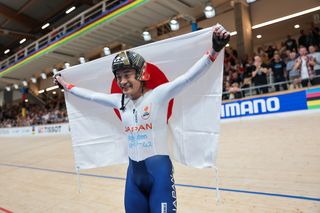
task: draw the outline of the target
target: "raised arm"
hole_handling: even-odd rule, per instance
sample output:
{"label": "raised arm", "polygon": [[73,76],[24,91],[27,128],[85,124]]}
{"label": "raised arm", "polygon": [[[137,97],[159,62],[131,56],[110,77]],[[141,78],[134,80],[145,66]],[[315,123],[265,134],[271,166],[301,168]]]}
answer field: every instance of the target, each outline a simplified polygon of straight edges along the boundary
{"label": "raised arm", "polygon": [[82,99],[93,101],[100,104],[110,107],[115,108],[119,108],[120,99],[118,97],[122,97],[117,94],[107,94],[95,92],[90,90],[78,87],[75,86],[64,81],[60,74],[58,74],[54,76],[54,83],[58,85],[59,85],[60,88],[64,88],[65,91],[70,93]]}
{"label": "raised arm", "polygon": [[230,33],[224,29],[224,27],[217,23],[212,29],[213,30],[212,39],[212,48],[192,66],[188,71],[171,82],[162,85],[157,88],[160,93],[164,94],[164,98],[169,99],[173,97],[179,93],[183,88],[191,82],[198,78],[207,71],[209,66],[213,63],[221,50],[229,41],[230,37]]}

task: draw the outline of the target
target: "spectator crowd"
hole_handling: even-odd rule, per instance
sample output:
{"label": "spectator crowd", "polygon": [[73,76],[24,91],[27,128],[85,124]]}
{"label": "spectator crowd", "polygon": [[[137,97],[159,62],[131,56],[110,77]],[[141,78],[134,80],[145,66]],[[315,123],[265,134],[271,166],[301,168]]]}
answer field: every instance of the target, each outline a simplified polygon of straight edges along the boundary
{"label": "spectator crowd", "polygon": [[242,60],[239,59],[237,51],[231,48],[226,48],[224,66],[223,95],[223,99],[236,99],[255,94],[264,94],[273,91],[287,90],[316,85],[320,85],[320,54],[319,50],[320,39],[319,28],[313,26],[308,34],[305,34],[304,30],[300,30],[300,36],[297,41],[289,35],[285,41],[284,40],[278,48],[276,45],[271,45],[259,47],[253,57],[248,57]]}
{"label": "spectator crowd", "polygon": [[8,107],[4,106],[5,107],[0,107],[0,128],[18,127],[25,126],[42,125],[46,124],[63,123],[68,121],[68,119],[65,105],[63,100],[54,101],[50,99],[45,105],[35,104],[27,104],[25,108],[26,110],[24,114],[22,104],[16,104],[12,106]]}

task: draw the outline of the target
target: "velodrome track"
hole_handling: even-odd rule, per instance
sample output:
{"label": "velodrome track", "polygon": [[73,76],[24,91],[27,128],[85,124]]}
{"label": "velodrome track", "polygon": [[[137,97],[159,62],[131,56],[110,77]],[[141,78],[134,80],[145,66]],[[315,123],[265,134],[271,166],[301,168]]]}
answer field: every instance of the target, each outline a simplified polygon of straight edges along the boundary
{"label": "velodrome track", "polygon": [[[212,169],[194,169],[175,164],[175,179],[177,184],[178,206],[178,213],[241,212],[291,212],[298,212],[315,213],[320,212],[320,144],[319,134],[320,112],[313,113],[294,114],[289,116],[271,117],[262,119],[242,120],[222,123],[218,162],[220,176],[221,198],[220,203],[216,203],[215,181]],[[57,136],[55,137],[30,137],[0,138],[0,212],[19,212],[23,213],[64,212],[110,212],[115,213],[124,212],[123,201],[126,165],[116,166],[82,171],[81,180],[81,193],[78,192],[77,177],[74,172],[74,164],[70,136]]]}

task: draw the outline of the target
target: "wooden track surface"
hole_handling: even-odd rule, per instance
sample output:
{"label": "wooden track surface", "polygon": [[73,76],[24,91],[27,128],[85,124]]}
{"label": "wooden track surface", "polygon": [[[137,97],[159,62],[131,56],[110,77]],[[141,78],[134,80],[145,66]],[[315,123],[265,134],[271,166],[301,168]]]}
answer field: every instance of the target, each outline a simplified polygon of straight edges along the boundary
{"label": "wooden track surface", "polygon": [[[177,184],[178,206],[178,213],[202,213],[217,212],[221,213],[238,212],[273,212],[293,212],[320,213],[320,143],[319,134],[320,114],[314,113],[287,117],[237,121],[229,123],[223,123],[219,149],[218,162],[220,176],[221,198],[220,203],[216,203],[215,181],[212,169],[193,169],[175,163],[175,179]],[[65,136],[57,137],[32,137],[0,138],[0,213],[6,210],[17,213],[70,212],[74,213],[108,212],[113,213],[124,212],[123,201],[126,165],[116,166],[82,171],[81,180],[81,193],[78,193],[77,182],[77,177],[74,173],[74,163],[70,137]]]}

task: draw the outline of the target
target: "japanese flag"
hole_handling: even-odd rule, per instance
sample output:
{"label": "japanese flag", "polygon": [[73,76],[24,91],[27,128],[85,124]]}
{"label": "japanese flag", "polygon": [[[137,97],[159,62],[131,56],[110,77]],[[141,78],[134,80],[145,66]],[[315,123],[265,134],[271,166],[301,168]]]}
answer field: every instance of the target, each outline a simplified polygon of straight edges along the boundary
{"label": "japanese flag", "polygon": [[[181,93],[174,98],[174,104],[168,124],[169,132],[168,141],[172,158],[181,163],[188,166],[200,168],[215,166],[220,128],[220,113],[224,54],[222,50],[216,60],[200,78],[186,87]],[[112,108],[108,108],[99,104],[78,98],[66,92],[65,93],[76,167],[80,169],[86,169],[124,163],[128,162],[127,147],[127,138],[124,133],[124,128]],[[187,71],[193,64],[202,57],[211,46],[212,28],[202,30],[131,49],[143,56],[146,61],[156,65],[170,81]],[[113,77],[111,69],[111,64],[115,54],[72,67],[62,72],[66,81],[80,87],[86,88],[97,92],[110,93]]]}

